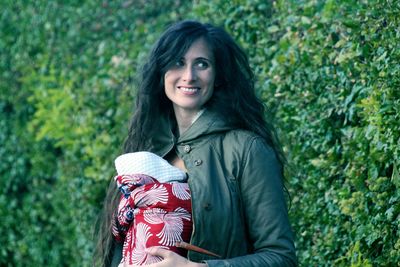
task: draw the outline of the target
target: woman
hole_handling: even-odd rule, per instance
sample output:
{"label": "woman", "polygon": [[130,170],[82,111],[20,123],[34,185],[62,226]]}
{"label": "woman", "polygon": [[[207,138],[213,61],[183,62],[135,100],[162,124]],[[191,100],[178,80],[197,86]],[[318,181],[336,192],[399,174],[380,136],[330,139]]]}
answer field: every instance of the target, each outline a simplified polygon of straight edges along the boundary
{"label": "woman", "polygon": [[[164,249],[154,247],[148,250],[149,254],[159,256],[165,260],[150,266],[293,266],[297,265],[292,235],[283,192],[283,168],[284,160],[272,127],[263,119],[264,107],[254,92],[254,78],[246,55],[223,29],[193,21],[183,21],[172,26],[163,34],[152,50],[142,72],[142,80],[136,100],[136,107],[124,148],[126,152],[149,151],[161,156],[187,173],[192,200],[193,228],[190,243],[220,255],[221,259],[191,251],[186,258]],[[118,193],[115,184],[111,184],[105,209],[106,216],[98,245],[99,259],[105,266],[116,266],[121,258],[121,245],[113,241],[110,230],[116,206]]]}

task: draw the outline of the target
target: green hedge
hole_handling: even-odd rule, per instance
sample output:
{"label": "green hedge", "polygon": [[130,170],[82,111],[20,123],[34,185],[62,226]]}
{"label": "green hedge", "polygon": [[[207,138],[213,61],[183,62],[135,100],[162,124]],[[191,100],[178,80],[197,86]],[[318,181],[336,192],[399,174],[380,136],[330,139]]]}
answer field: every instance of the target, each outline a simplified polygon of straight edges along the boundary
{"label": "green hedge", "polygon": [[0,109],[0,144],[0,193],[0,266],[89,266],[93,250],[92,231],[109,180],[113,174],[113,158],[120,153],[132,108],[136,70],[159,33],[168,24],[177,19],[186,6],[176,1],[154,1],[151,6],[144,1],[64,1],[1,1],[0,6]]}
{"label": "green hedge", "polygon": [[297,172],[290,183],[293,200],[291,215],[296,232],[300,258],[304,266],[324,265],[333,266],[396,266],[400,261],[400,204],[400,178],[398,173],[400,154],[400,38],[400,1],[330,1],[320,2],[304,1],[290,6],[282,2],[277,4],[275,12],[286,15],[273,20],[269,30],[277,38],[264,55],[268,58],[264,96],[268,99],[275,96],[278,105],[276,118],[293,164]]}
{"label": "green hedge", "polygon": [[113,159],[121,150],[134,100],[136,71],[159,34],[169,23],[185,18],[193,18],[224,25],[242,45],[249,55],[258,79],[257,83],[260,95],[270,109],[269,115],[276,124],[290,163],[287,180],[292,200],[290,211],[301,266],[397,266],[400,261],[400,175],[400,31],[400,4],[397,0],[284,1],[246,0],[224,1],[121,1],[5,1],[0,2],[0,156],[0,266],[89,266],[93,247],[92,237],[93,225],[104,195],[107,182],[113,175]]}

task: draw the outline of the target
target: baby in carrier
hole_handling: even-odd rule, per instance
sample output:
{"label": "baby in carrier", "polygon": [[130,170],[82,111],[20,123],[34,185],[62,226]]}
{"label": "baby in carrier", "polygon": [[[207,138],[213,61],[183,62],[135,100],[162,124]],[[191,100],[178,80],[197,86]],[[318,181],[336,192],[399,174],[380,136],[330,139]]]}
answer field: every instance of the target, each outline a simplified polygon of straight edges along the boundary
{"label": "baby in carrier", "polygon": [[180,241],[189,242],[192,230],[191,209],[191,197],[185,172],[171,165],[164,159],[150,152],[136,152],[124,154],[116,158],[115,165],[118,175],[114,178],[119,189],[122,193],[113,227],[113,234],[116,240],[123,243],[122,259],[121,264],[125,263],[139,265],[147,265],[163,260],[159,257],[146,254],[145,249],[151,246],[158,246],[175,252],[186,257],[186,250],[176,246]]}

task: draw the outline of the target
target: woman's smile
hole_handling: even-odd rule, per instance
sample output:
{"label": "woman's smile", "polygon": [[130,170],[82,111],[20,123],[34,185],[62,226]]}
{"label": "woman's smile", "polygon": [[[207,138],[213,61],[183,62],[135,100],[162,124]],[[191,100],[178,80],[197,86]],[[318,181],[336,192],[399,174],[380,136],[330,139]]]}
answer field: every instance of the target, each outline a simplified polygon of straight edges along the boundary
{"label": "woman's smile", "polygon": [[198,93],[200,89],[199,87],[192,87],[178,86],[178,89],[182,91],[184,94],[189,95],[194,95]]}
{"label": "woman's smile", "polygon": [[164,78],[165,86],[165,92],[168,98],[172,101],[174,109],[176,115],[181,114],[186,117],[194,116],[202,109],[204,105],[212,96],[214,89],[214,84],[216,72],[215,69],[214,56],[205,39],[201,38],[195,41],[194,41],[184,56],[176,62],[173,65],[165,74]]}

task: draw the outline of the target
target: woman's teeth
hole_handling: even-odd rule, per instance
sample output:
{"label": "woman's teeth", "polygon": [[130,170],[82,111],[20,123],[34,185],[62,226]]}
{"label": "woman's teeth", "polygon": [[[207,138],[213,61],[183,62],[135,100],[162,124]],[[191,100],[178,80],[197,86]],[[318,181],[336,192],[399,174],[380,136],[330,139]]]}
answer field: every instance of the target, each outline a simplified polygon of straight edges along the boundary
{"label": "woman's teeth", "polygon": [[180,87],[181,90],[185,92],[196,92],[196,91],[200,89],[197,87],[190,87],[192,88],[184,87]]}

